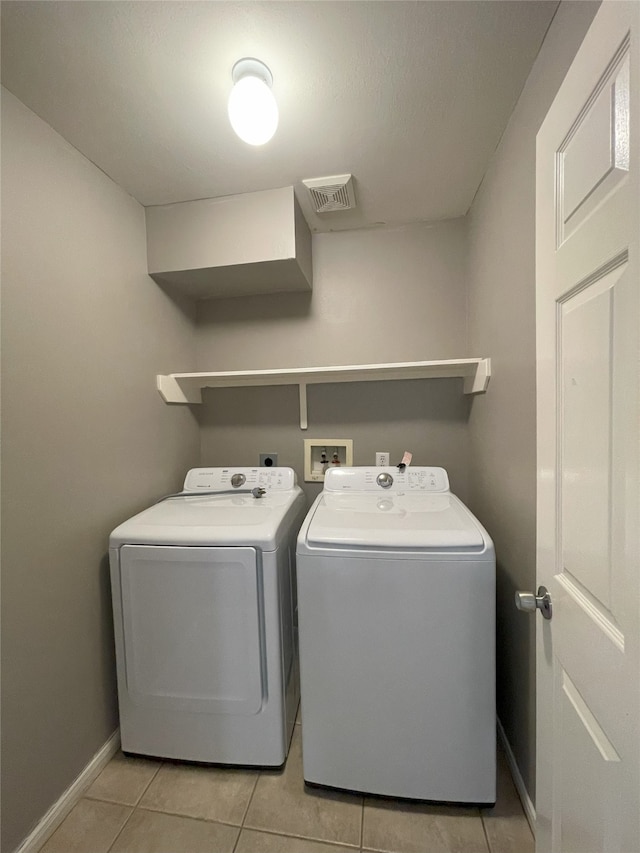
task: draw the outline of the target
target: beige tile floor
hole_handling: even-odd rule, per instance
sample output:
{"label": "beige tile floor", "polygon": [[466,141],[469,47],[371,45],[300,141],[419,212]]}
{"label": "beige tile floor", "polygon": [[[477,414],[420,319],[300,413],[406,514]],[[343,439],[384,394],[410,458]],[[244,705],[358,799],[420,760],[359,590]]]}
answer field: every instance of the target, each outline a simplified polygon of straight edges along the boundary
{"label": "beige tile floor", "polygon": [[285,769],[280,771],[223,769],[115,756],[62,823],[41,848],[40,853],[357,853],[361,851],[384,851],[388,853],[533,853],[534,842],[503,756],[499,756],[497,805],[492,809],[441,807],[343,794],[305,787],[302,774],[300,727],[298,723]]}

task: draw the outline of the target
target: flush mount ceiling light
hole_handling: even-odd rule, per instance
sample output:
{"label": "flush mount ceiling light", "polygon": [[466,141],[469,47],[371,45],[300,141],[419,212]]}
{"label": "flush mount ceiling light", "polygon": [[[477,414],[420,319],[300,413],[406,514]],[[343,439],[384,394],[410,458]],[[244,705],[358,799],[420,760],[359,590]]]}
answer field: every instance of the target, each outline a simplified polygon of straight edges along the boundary
{"label": "flush mount ceiling light", "polygon": [[228,115],[233,129],[241,139],[251,145],[258,146],[270,140],[276,131],[278,123],[278,107],[271,89],[273,78],[269,68],[258,60],[251,58],[244,58],[235,63],[232,70],[233,88],[230,94],[228,104]]}

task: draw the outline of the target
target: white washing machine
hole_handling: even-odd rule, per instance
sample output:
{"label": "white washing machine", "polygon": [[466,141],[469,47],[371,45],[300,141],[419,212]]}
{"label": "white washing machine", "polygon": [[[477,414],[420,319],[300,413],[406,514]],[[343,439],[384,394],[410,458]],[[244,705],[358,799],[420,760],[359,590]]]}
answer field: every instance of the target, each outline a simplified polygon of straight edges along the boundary
{"label": "white washing machine", "polygon": [[183,492],[160,502],[115,528],[109,540],[122,749],[126,752],[194,761],[242,765],[281,766],[286,759],[299,699],[296,626],[295,541],[305,510],[305,501],[291,468],[201,468],[188,471]]}
{"label": "white washing machine", "polygon": [[308,783],[387,796],[459,803],[493,804],[496,796],[495,637],[495,558],[492,540],[464,504],[450,492],[446,470],[432,467],[384,468],[362,467],[330,469],[325,476],[324,490],[312,505],[298,536],[297,554],[304,778]]}

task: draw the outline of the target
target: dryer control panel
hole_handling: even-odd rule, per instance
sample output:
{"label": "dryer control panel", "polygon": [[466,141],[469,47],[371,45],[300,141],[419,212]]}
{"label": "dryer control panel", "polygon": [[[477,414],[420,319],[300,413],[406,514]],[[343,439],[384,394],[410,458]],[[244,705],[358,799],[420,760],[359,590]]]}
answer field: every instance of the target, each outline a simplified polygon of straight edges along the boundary
{"label": "dryer control panel", "polygon": [[269,491],[287,491],[293,489],[296,484],[296,475],[292,468],[284,467],[273,467],[269,468],[259,467],[230,467],[228,468],[195,468],[188,471],[184,483],[183,489],[188,492],[209,491],[230,491],[236,489],[241,490],[259,487]]}
{"label": "dryer control panel", "polygon": [[385,492],[389,493],[400,492],[449,492],[449,483],[447,472],[442,467],[408,466],[401,472],[397,467],[375,467],[374,466],[332,468],[325,473],[324,491]]}

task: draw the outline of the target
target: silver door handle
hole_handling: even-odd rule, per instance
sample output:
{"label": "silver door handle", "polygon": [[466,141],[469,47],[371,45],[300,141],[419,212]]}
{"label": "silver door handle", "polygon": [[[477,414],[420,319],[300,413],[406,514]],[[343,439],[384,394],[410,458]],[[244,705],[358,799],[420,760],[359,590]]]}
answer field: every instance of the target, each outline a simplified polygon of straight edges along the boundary
{"label": "silver door handle", "polygon": [[536,595],[529,592],[516,591],[515,596],[515,605],[520,610],[528,612],[535,612],[536,608],[540,610],[544,618],[550,620],[552,617],[552,604],[551,597],[546,587],[540,586]]}

